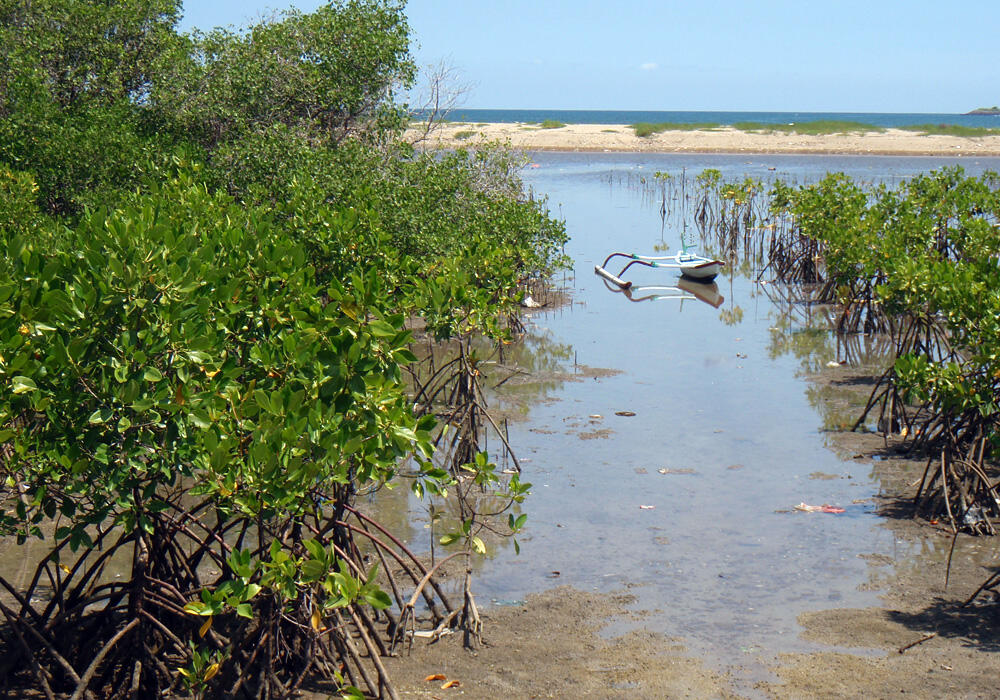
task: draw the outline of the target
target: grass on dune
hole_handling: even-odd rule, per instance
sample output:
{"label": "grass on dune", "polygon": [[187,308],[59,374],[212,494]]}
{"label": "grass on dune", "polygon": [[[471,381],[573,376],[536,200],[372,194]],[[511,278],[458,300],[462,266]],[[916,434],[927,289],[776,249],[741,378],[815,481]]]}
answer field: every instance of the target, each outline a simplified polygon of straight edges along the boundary
{"label": "grass on dune", "polygon": [[662,133],[666,131],[682,131],[705,130],[717,129],[720,125],[717,123],[675,123],[669,122],[657,123],[640,122],[630,126],[635,132],[636,136],[641,137],[646,137],[658,133]]}
{"label": "grass on dune", "polygon": [[947,135],[965,137],[975,137],[1000,135],[1000,129],[994,129],[983,127],[971,127],[958,125],[938,124],[923,124],[901,127],[899,128],[909,131],[919,132],[923,135]]}
{"label": "grass on dune", "polygon": [[767,133],[794,133],[804,135],[822,135],[848,133],[880,133],[885,132],[885,128],[869,124],[849,121],[827,120],[819,120],[806,122],[786,124],[775,124],[755,122],[735,122],[732,127],[744,132]]}

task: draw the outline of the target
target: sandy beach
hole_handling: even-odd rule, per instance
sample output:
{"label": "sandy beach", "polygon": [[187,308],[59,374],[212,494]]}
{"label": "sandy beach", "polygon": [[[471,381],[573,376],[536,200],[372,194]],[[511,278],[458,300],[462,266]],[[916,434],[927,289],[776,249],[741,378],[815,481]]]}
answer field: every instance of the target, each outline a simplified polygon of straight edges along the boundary
{"label": "sandy beach", "polygon": [[486,141],[508,142],[514,148],[527,151],[545,151],[738,153],[972,156],[1000,156],[1000,136],[968,137],[941,135],[923,135],[916,132],[890,128],[883,132],[851,133],[815,135],[779,132],[771,133],[744,132],[727,126],[709,130],[668,131],[639,138],[629,125],[599,124],[572,124],[556,128],[520,123],[445,123],[425,139],[421,128],[413,127],[408,133],[410,140],[427,146],[448,148],[471,147]]}

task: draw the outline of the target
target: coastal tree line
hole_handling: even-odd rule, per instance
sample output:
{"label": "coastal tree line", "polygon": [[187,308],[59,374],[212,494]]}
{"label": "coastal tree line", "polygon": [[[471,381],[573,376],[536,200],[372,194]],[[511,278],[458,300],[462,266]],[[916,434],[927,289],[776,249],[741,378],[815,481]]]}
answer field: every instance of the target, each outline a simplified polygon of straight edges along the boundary
{"label": "coastal tree line", "polygon": [[[43,697],[285,697],[307,680],[344,695],[396,696],[381,661],[412,632],[417,609],[436,630],[459,627],[473,643],[480,624],[468,580],[461,600],[451,600],[436,583],[433,568],[358,505],[363,495],[390,486],[455,497],[474,488],[487,490],[508,505],[524,499],[530,485],[500,472],[478,442],[482,414],[480,338],[500,346],[518,338],[517,305],[527,286],[562,264],[563,226],[521,190],[517,157],[496,146],[444,154],[418,153],[400,137],[408,116],[398,97],[416,78],[404,5],[392,0],[344,0],[308,13],[289,11],[239,30],[180,33],[180,3],[172,0],[1,0],[0,7],[0,455],[3,484],[0,535],[36,556],[22,580],[0,571],[0,687],[28,689]],[[463,562],[482,549],[481,528],[514,535],[524,524],[524,515],[486,524],[472,505],[461,505],[459,525],[443,537]],[[413,332],[458,349],[458,359],[429,377],[416,351]]]}

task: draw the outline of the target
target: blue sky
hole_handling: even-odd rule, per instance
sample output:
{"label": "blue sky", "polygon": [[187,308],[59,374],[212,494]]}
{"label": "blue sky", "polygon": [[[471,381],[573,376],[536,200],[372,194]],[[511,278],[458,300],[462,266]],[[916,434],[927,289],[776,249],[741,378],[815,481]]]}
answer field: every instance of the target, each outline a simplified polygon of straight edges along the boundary
{"label": "blue sky", "polygon": [[[504,0],[410,0],[406,11],[411,27],[414,58],[420,66],[448,61],[470,87],[462,105],[467,108],[497,108],[903,112],[959,112],[1000,103],[1000,2],[859,1],[819,2],[781,0],[753,3],[730,0],[603,0]],[[187,2],[183,28],[243,24],[268,10],[289,7],[279,2],[220,0],[213,2]],[[295,5],[306,12],[322,4],[314,0],[303,0]]]}

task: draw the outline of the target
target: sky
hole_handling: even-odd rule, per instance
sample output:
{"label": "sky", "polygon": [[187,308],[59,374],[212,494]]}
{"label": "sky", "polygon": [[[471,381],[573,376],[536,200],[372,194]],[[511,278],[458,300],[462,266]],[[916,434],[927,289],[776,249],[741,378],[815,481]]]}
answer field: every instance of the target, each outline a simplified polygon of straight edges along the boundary
{"label": "sky", "polygon": [[[469,109],[565,109],[957,113],[1000,103],[1000,2],[975,0],[961,2],[842,0],[831,2],[777,0],[752,3],[738,0],[491,0],[410,0],[406,6],[414,59],[421,68],[447,62],[467,88],[460,106]],[[187,0],[182,28],[241,25],[271,11],[292,6],[279,1],[225,0],[198,3]],[[302,0],[294,5],[307,12],[323,4],[316,0]]]}

